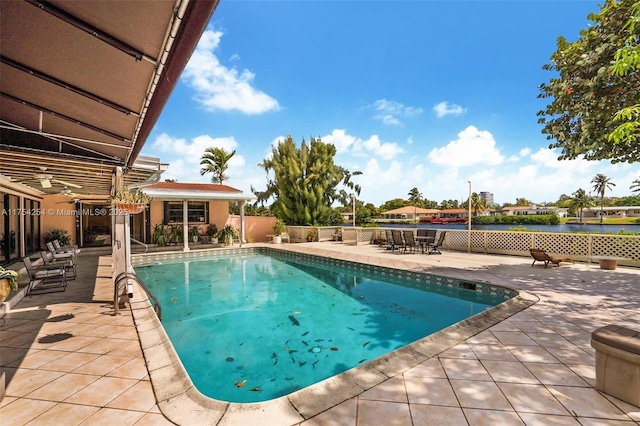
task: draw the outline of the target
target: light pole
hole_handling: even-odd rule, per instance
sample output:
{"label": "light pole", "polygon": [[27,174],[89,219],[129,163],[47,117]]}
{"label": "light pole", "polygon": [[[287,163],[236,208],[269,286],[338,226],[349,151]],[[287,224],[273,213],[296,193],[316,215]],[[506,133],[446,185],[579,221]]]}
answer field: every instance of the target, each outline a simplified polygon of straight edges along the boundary
{"label": "light pole", "polygon": [[355,198],[355,194],[351,194],[353,207],[352,218],[353,227],[355,228],[356,224],[356,211]]}
{"label": "light pole", "polygon": [[468,253],[472,252],[471,251],[471,194],[472,196],[471,187],[471,183],[472,182],[468,181],[469,192],[468,197],[468,236],[467,240],[468,246]]}

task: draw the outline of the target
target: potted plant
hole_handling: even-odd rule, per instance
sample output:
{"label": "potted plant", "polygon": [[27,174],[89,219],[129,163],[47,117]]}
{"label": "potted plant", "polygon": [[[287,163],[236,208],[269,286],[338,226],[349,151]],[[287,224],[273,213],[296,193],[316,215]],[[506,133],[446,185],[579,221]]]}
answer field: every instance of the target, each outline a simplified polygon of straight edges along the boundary
{"label": "potted plant", "polygon": [[116,192],[116,193],[111,199],[110,205],[112,207],[130,214],[137,214],[143,211],[146,206],[152,199],[151,197],[138,188],[128,189],[130,188],[124,188]]}
{"label": "potted plant", "polygon": [[152,243],[158,246],[164,246],[168,245],[169,241],[169,230],[165,225],[161,223],[154,224],[152,238]]}
{"label": "potted plant", "polygon": [[316,238],[316,230],[314,227],[307,232],[306,238],[307,242],[313,242]]}
{"label": "potted plant", "polygon": [[206,233],[209,237],[212,244],[217,244],[218,242],[218,229],[216,225],[217,224],[209,224],[206,229]]}
{"label": "potted plant", "polygon": [[0,266],[0,303],[4,302],[7,297],[11,291],[17,291],[18,289],[17,278],[18,280],[18,273],[12,270],[8,270]]}
{"label": "potted plant", "polygon": [[225,245],[232,245],[235,238],[236,238],[237,234],[237,230],[231,225],[225,225],[219,234],[219,237]]}
{"label": "potted plant", "polygon": [[282,241],[281,235],[286,229],[286,225],[281,219],[277,218],[276,217],[276,221],[272,228],[274,234],[272,242],[275,244],[280,244]]}
{"label": "potted plant", "polygon": [[195,225],[189,229],[189,237],[194,244],[197,243],[200,235],[200,230],[198,226],[196,225]]}

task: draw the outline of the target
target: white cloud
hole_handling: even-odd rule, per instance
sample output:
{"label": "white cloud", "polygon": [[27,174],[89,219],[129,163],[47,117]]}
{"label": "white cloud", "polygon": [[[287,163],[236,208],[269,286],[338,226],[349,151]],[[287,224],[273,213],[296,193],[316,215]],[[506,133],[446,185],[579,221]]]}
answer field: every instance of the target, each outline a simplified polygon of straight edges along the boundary
{"label": "white cloud", "polygon": [[[235,68],[229,68],[220,63],[217,57],[214,53],[220,43],[223,33],[208,28],[203,34],[197,46],[184,71],[183,76],[188,85],[196,90],[195,99],[211,111],[221,110],[226,111],[236,110],[248,114],[258,114],[279,109],[278,101],[252,86],[255,74],[246,69],[240,71]],[[235,60],[239,57],[234,55],[231,60]]]}
{"label": "white cloud", "polygon": [[[162,132],[155,140],[152,144],[159,154],[166,153],[171,155],[171,159],[169,168],[163,175],[163,179],[171,178],[178,179],[179,182],[206,182],[210,181],[210,177],[199,175],[200,165],[200,160],[206,148],[213,147],[218,147],[230,151],[237,150],[238,144],[236,140],[232,137],[222,137],[216,138],[206,135],[201,135],[193,138],[190,142],[183,138],[176,138]],[[229,160],[229,168],[227,173],[230,177],[234,175],[241,174],[246,162],[244,157],[237,153]]]}
{"label": "white cloud", "polygon": [[438,118],[441,118],[447,115],[461,115],[466,113],[466,109],[459,105],[451,103],[444,101],[434,105],[433,110]]}
{"label": "white cloud", "polygon": [[381,121],[387,125],[401,125],[402,123],[399,117],[407,117],[417,115],[423,112],[422,108],[416,107],[405,106],[399,102],[386,100],[386,99],[375,100],[372,106],[376,111],[374,118]]}
{"label": "white cloud", "polygon": [[346,129],[334,129],[331,134],[321,137],[322,142],[333,144],[336,148],[337,154],[343,153],[348,151],[351,146],[356,142],[357,138],[353,136],[346,134]]}
{"label": "white cloud", "polygon": [[459,167],[470,166],[475,164],[496,165],[504,162],[504,158],[496,147],[496,143],[491,133],[487,131],[479,131],[475,126],[469,126],[458,134],[458,139],[454,141],[450,141],[447,145],[441,148],[435,148],[429,152],[428,157],[431,161],[437,164],[448,165]]}

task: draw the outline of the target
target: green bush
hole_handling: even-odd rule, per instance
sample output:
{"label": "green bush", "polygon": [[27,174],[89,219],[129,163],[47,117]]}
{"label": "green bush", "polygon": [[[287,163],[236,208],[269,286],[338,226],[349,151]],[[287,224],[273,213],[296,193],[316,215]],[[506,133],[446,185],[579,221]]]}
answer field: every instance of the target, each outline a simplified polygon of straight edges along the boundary
{"label": "green bush", "polygon": [[58,240],[61,246],[66,246],[70,245],[71,237],[68,235],[66,230],[54,229],[49,232],[45,234],[44,239],[45,243],[52,242],[55,240]]}
{"label": "green bush", "polygon": [[546,214],[544,215],[507,215],[485,216],[480,216],[472,217],[472,224],[491,225],[495,224],[516,225],[556,225],[560,223],[559,217],[555,214]]}

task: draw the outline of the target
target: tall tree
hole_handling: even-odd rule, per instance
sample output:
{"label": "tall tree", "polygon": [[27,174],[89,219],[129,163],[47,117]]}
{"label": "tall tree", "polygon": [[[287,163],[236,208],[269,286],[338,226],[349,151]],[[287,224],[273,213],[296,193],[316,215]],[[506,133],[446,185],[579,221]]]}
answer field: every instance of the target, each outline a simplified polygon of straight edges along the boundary
{"label": "tall tree", "polygon": [[[615,60],[612,67],[612,72],[619,76],[625,76],[635,72],[636,76],[640,71],[640,37],[637,28],[640,28],[640,1],[636,1],[632,8],[631,17],[624,26],[627,31],[629,36],[626,41],[625,45],[618,50],[615,55]],[[632,106],[624,108],[616,113],[613,120],[620,123],[608,137],[609,141],[618,144],[631,144],[636,143],[640,138],[640,102]]]}
{"label": "tall tree", "polygon": [[531,201],[525,198],[516,198],[516,206],[520,206],[522,207],[529,206],[531,205]]}
{"label": "tall tree", "polygon": [[584,189],[579,189],[573,193],[572,207],[578,211],[579,211],[579,222],[582,223],[583,221],[583,209],[594,205],[592,198],[588,195]]}
{"label": "tall tree", "polygon": [[634,192],[639,193],[640,195],[640,178],[638,178],[633,181],[630,187],[631,191]]}
{"label": "tall tree", "polygon": [[408,196],[408,200],[411,205],[416,206],[420,206],[422,202],[422,195],[416,186],[409,191]]}
{"label": "tall tree", "polygon": [[487,206],[486,205],[486,200],[480,198],[478,193],[474,192],[473,192],[471,196],[471,207],[473,210],[473,216],[477,216],[478,212],[478,211],[482,211],[486,210]]}
{"label": "tall tree", "polygon": [[224,148],[216,147],[208,147],[202,155],[200,165],[204,166],[200,171],[201,176],[207,173],[212,173],[211,182],[214,183],[222,184],[224,180],[228,179],[228,176],[224,174],[228,168],[228,161],[235,155],[236,151],[234,150],[230,152],[226,151]]}
{"label": "tall tree", "polygon": [[[336,151],[335,145],[323,143],[320,139],[311,138],[309,145],[303,140],[299,149],[290,135],[272,148],[271,156],[258,165],[267,172],[268,178],[266,190],[261,192],[251,188],[261,203],[273,198],[272,211],[288,225],[322,225],[331,221],[335,214],[331,206],[336,200],[345,205],[350,202],[350,193],[360,194],[360,186],[352,182],[351,178],[361,172],[351,172],[333,162]],[[273,172],[273,178],[269,178],[269,172]],[[346,187],[349,191],[339,187]]]}
{"label": "tall tree", "polygon": [[557,43],[558,49],[551,57],[551,63],[542,67],[560,75],[551,79],[549,83],[540,85],[540,98],[554,98],[544,110],[538,112],[540,123],[544,125],[542,132],[551,140],[555,140],[548,148],[561,148],[560,159],[574,159],[580,157],[590,160],[609,159],[613,162],[634,162],[640,160],[640,152],[637,148],[637,143],[626,143],[610,141],[608,136],[626,119],[613,120],[617,112],[640,103],[640,72],[636,69],[630,70],[625,76],[612,71],[612,65],[619,49],[629,44],[637,45],[639,38],[638,31],[630,36],[626,24],[632,16],[637,0],[606,0],[599,12],[587,16],[594,23],[580,32],[580,38],[571,44],[563,37],[559,37]]}
{"label": "tall tree", "polygon": [[593,185],[593,190],[600,195],[600,200],[601,209],[600,214],[600,223],[603,224],[604,200],[605,193],[607,189],[611,190],[615,183],[611,182],[610,178],[603,174],[596,174],[591,181]]}

